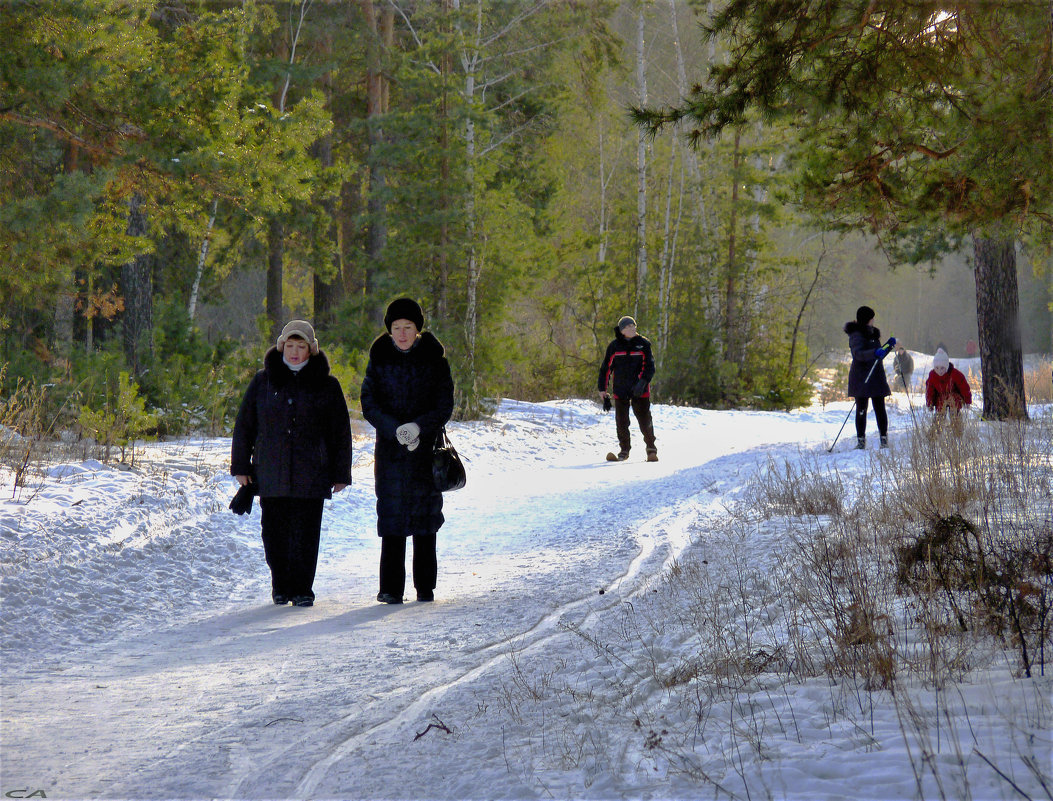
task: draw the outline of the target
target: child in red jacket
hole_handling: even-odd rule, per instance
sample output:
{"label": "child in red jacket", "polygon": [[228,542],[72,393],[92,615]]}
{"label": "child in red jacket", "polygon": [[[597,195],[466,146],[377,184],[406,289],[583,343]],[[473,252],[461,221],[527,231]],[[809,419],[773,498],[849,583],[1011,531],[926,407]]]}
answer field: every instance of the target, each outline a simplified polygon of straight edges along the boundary
{"label": "child in red jacket", "polygon": [[933,368],[926,381],[926,407],[939,411],[948,410],[959,412],[963,405],[971,405],[971,391],[967,380],[962,372],[957,369],[950,363],[948,354],[940,347],[933,358]]}

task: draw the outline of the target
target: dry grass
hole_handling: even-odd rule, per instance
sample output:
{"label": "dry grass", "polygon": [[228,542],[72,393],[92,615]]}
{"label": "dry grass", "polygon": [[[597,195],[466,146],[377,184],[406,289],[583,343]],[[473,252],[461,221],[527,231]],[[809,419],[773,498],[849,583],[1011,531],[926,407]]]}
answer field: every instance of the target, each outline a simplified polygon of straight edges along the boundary
{"label": "dry grass", "polygon": [[833,368],[826,368],[817,370],[818,382],[818,388],[817,397],[823,408],[833,402],[845,399],[848,379],[849,365],[845,363]]}
{"label": "dry grass", "polygon": [[1024,377],[1025,395],[1030,404],[1048,404],[1053,403],[1053,361],[1044,361],[1035,367],[1026,371]]}
{"label": "dry grass", "polygon": [[45,484],[48,466],[70,459],[82,459],[96,456],[95,449],[87,442],[57,435],[54,429],[59,416],[65,411],[48,412],[52,405],[48,403],[47,386],[39,386],[19,380],[13,387],[7,386],[7,368],[4,364],[0,369],[0,485],[5,485],[9,479],[12,485],[12,497],[19,497],[26,493],[31,497]]}
{"label": "dry grass", "polygon": [[[1053,421],[1048,416],[1028,422],[984,423],[964,415],[954,421],[923,418],[910,446],[863,456],[865,466],[847,481],[833,460],[820,458],[788,465],[771,462],[721,524],[707,518],[697,550],[670,566],[664,579],[601,626],[565,626],[580,639],[582,662],[572,670],[516,659],[506,699],[519,723],[535,733],[520,750],[537,776],[556,769],[582,771],[582,783],[605,770],[659,770],[685,777],[716,798],[781,798],[758,768],[801,746],[816,723],[814,707],[795,707],[795,693],[829,693],[822,706],[830,732],[844,731],[843,748],[887,748],[874,724],[874,707],[893,704],[920,799],[969,797],[981,763],[1013,792],[1001,770],[1008,762],[1029,773],[1026,787],[1053,787],[1042,738],[1053,710],[1040,685],[1021,681],[1016,694],[1037,696],[997,712],[1018,735],[995,756],[995,744],[957,729],[989,711],[968,705],[960,684],[974,682],[984,667],[1006,660],[1020,678],[1045,672],[1053,614],[1053,462]],[[597,734],[616,727],[632,731],[628,752],[613,752]],[[758,541],[771,543],[771,560],[758,559]],[[967,711],[951,717],[946,708],[956,704]]]}

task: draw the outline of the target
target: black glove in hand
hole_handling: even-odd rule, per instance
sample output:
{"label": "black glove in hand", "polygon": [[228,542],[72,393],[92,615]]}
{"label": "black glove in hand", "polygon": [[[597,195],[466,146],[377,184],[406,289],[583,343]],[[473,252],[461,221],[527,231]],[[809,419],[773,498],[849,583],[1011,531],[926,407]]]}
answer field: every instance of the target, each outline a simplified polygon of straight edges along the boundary
{"label": "black glove in hand", "polygon": [[236,514],[241,515],[250,513],[252,508],[253,498],[257,493],[258,489],[256,483],[250,483],[240,487],[231,501],[228,507]]}
{"label": "black glove in hand", "polygon": [[603,412],[609,412],[612,408],[612,402],[610,396],[606,395],[603,399]]}

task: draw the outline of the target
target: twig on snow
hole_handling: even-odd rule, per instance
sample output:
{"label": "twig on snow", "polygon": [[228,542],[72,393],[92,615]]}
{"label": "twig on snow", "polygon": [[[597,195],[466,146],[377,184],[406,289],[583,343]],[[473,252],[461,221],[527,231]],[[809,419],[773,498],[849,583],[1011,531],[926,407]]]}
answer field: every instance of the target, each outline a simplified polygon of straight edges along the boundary
{"label": "twig on snow", "polygon": [[418,740],[434,728],[443,731],[448,734],[453,734],[452,730],[445,724],[433,712],[432,717],[435,722],[429,724],[423,731],[416,734],[414,741]]}

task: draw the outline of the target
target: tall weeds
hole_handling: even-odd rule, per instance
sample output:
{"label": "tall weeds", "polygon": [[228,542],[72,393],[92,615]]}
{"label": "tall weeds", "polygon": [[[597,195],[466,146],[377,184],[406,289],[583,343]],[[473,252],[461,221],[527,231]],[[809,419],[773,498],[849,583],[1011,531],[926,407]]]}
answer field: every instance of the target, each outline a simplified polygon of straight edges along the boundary
{"label": "tall weeds", "polygon": [[19,378],[10,386],[7,365],[0,365],[0,485],[12,484],[12,497],[33,496],[45,482],[48,466],[71,455],[80,458],[87,456],[91,446],[85,442],[76,443],[74,439],[55,431],[59,421],[67,415],[69,404],[79,396],[75,391],[64,401],[57,404],[49,396],[50,386]]}
{"label": "tall weeds", "polygon": [[[1053,422],[1048,416],[1026,421],[996,423],[920,416],[913,438],[888,451],[860,454],[852,472],[838,472],[839,462],[822,456],[787,464],[771,461],[726,518],[698,521],[699,542],[658,582],[601,625],[564,627],[579,638],[584,659],[571,669],[516,659],[507,695],[519,725],[535,731],[545,727],[547,740],[529,739],[524,747],[534,774],[553,783],[578,737],[621,727],[630,744],[625,752],[604,749],[604,738],[583,741],[594,769],[663,772],[720,798],[780,798],[780,759],[813,759],[816,742],[839,749],[900,750],[906,761],[897,797],[952,798],[1009,797],[1043,797],[1053,785],[1048,734],[1053,716],[1047,683],[1033,680],[1046,672],[1053,606]],[[999,693],[984,693],[984,683],[999,684]]]}
{"label": "tall weeds", "polygon": [[5,395],[3,391],[7,373],[7,364],[0,367],[0,466],[11,472],[15,489],[25,486],[29,470],[41,447],[41,442],[48,431],[44,410],[44,390],[21,380],[17,381],[15,387]]}

